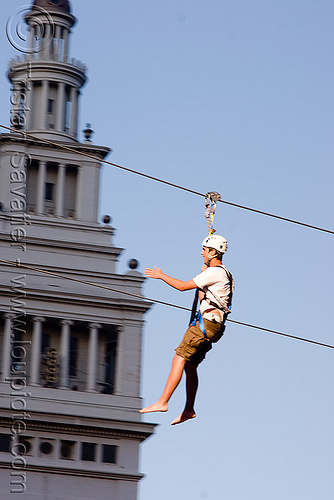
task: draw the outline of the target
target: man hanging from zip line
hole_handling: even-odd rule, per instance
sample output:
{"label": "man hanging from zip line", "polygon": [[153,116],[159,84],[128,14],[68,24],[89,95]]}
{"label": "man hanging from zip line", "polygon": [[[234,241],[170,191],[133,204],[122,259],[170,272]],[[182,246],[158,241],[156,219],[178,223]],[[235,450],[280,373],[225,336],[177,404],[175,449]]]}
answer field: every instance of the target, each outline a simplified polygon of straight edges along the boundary
{"label": "man hanging from zip line", "polygon": [[[163,412],[168,411],[168,402],[179,383],[184,370],[186,375],[186,402],[183,412],[171,422],[171,425],[179,424],[196,417],[194,406],[198,385],[197,367],[204,359],[206,354],[212,347],[212,343],[217,342],[223,335],[225,328],[224,324],[230,310],[234,285],[232,274],[222,265],[222,257],[228,248],[226,239],[218,235],[209,235],[202,243],[203,249],[201,253],[204,260],[202,272],[189,281],[182,281],[166,275],[158,267],[145,269],[145,275],[155,279],[160,279],[169,285],[181,291],[197,289],[191,322],[179,346],[175,349],[176,353],[172,362],[172,367],[164,391],[156,403],[140,410],[140,413]],[[200,310],[194,315],[197,301],[197,293],[200,300]]]}

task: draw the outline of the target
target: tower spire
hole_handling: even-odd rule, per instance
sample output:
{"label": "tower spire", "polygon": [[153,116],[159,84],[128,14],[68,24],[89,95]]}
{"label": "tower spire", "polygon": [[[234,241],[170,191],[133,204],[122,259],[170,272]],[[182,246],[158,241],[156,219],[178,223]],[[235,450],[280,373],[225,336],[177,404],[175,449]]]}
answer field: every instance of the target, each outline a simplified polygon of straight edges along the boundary
{"label": "tower spire", "polygon": [[[24,190],[25,197],[23,210],[35,219],[35,227],[37,232],[37,221],[44,223],[47,216],[48,225],[57,227],[60,219],[66,222],[61,229],[71,236],[74,224],[85,222],[96,228],[98,212],[99,178],[102,159],[111,151],[108,147],[94,145],[89,139],[82,144],[78,139],[78,118],[80,90],[86,80],[85,65],[69,56],[69,40],[72,26],[76,23],[67,0],[35,0],[27,11],[24,19],[29,28],[29,40],[22,56],[17,56],[9,62],[8,78],[12,84],[11,93],[11,116],[10,121],[15,133],[1,134],[0,141],[3,157],[0,172],[0,199],[5,211],[9,212],[11,201],[11,187],[12,150],[13,144],[26,151],[26,157],[23,175],[25,181]],[[47,139],[60,144],[67,144],[73,151],[66,154],[60,149],[54,148],[50,156],[50,148],[37,139]],[[95,158],[84,159],[80,152],[86,152]],[[29,132],[29,137],[15,132]]]}
{"label": "tower spire", "polygon": [[12,85],[12,94],[11,125],[15,128],[33,132],[38,137],[77,143],[78,125],[79,99],[80,91],[86,80],[85,72],[86,68],[81,62],[69,57],[69,44],[71,29],[77,20],[70,12],[70,3],[66,0],[35,0],[30,10],[24,18],[29,27],[29,43],[25,56],[11,61],[8,77]]}

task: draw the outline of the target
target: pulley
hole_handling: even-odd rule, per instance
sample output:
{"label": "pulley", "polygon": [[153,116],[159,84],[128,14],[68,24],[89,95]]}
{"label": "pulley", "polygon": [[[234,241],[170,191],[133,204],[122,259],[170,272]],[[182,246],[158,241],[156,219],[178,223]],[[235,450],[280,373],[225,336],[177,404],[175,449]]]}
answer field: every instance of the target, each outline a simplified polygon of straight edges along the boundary
{"label": "pulley", "polygon": [[213,222],[215,214],[216,205],[219,200],[221,199],[221,195],[217,192],[211,191],[213,192],[208,192],[205,196],[205,216],[208,222],[209,235],[211,235],[216,231],[213,227]]}

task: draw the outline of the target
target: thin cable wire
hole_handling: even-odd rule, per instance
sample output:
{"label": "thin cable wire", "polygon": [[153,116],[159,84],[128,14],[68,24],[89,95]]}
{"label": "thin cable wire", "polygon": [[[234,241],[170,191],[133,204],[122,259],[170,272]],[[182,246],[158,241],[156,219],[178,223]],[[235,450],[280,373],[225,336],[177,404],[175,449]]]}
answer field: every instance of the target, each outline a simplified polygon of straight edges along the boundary
{"label": "thin cable wire", "polygon": [[266,332],[279,335],[282,336],[309,343],[325,347],[334,349],[334,345],[331,345],[319,342],[309,339],[302,337],[300,337],[285,333],[266,328],[253,325],[243,322],[238,321],[236,320],[228,319],[226,320],[243,326],[257,329]]}
{"label": "thin cable wire", "polygon": [[[174,183],[135,170],[100,158],[96,156],[61,144],[47,139],[37,137],[31,134],[14,129],[0,124],[0,127],[13,132],[18,133],[24,136],[32,139],[41,141],[47,144],[84,156],[123,170],[128,172],[169,186],[205,198],[207,196],[202,193]],[[220,199],[219,202],[230,206],[273,218],[305,227],[311,229],[316,230],[334,235],[334,231],[324,228],[274,214],[231,202]]]}
{"label": "thin cable wire", "polygon": [[[141,299],[142,300],[163,305],[190,312],[192,309],[159,300],[143,297],[143,296],[115,289],[99,284],[64,275],[23,264],[20,261],[16,262],[0,259],[0,262],[7,264],[11,266],[18,267],[42,273],[56,277],[69,280],[103,289],[114,292]],[[274,330],[227,318],[229,322],[243,326],[278,335],[328,348],[334,349],[334,345],[326,344],[309,339],[281,332]]]}
{"label": "thin cable wire", "polygon": [[107,290],[113,292],[119,293],[142,300],[152,302],[159,304],[181,309],[184,310],[189,311],[189,309],[184,307],[162,301],[157,300],[148,298],[141,295],[136,294],[116,289],[100,284],[87,281],[53,272],[31,266],[24,264],[22,264],[20,260],[16,262],[0,259],[0,262],[16,267],[22,268],[60,278],[88,285]]}

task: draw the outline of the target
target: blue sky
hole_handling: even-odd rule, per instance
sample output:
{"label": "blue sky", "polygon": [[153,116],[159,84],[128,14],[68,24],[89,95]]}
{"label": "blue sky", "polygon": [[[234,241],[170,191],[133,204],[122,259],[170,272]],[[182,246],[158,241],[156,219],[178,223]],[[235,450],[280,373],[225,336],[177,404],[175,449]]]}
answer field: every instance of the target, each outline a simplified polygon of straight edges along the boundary
{"label": "blue sky", "polygon": [[[73,13],[78,19],[71,39],[71,55],[88,65],[88,81],[81,94],[80,128],[91,122],[94,142],[114,149],[108,160],[202,192],[218,191],[224,199],[333,230],[334,99],[333,94],[334,3],[329,0],[170,0],[166,2],[147,0],[73,0]],[[170,421],[181,412],[184,401],[184,381],[176,391],[167,414],[145,416],[144,420],[160,423],[155,435],[142,445],[140,468],[146,475],[140,486],[139,500],[166,500],[172,498],[247,500],[331,500],[333,492],[333,350],[279,337],[229,323],[225,334],[201,366],[196,420],[171,428]],[[235,277],[236,287],[231,318],[327,343],[333,344],[333,236],[218,204],[214,226],[230,243],[224,261]],[[100,214],[111,214],[116,232],[114,243],[124,248],[117,271],[126,272],[128,259],[135,257],[140,261],[140,270],[156,265],[172,276],[187,280],[199,272],[201,264],[201,243],[207,232],[203,199],[106,166],[102,170]],[[144,333],[142,395],[146,404],[154,403],[163,388],[174,351],[187,325],[188,314],[156,304],[146,316]],[[178,292],[153,279],[144,285],[146,296],[191,307],[193,292]],[[8,122],[9,85],[3,75],[0,86],[0,100],[6,126]],[[0,58],[2,71],[15,51],[6,41],[3,28]],[[2,3],[2,23],[23,4],[21,0]]]}

